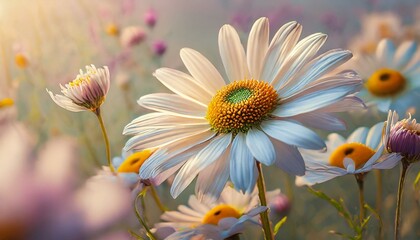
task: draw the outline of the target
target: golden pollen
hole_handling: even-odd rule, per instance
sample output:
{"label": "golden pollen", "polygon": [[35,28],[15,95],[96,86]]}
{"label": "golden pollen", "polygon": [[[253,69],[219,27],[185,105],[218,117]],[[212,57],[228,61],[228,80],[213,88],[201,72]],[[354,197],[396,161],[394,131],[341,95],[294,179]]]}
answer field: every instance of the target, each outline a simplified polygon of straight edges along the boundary
{"label": "golden pollen", "polygon": [[151,155],[154,151],[150,149],[145,149],[145,150],[138,152],[132,154],[126,158],[122,164],[118,167],[117,172],[122,173],[139,173],[139,170],[142,165]]}
{"label": "golden pollen", "polygon": [[236,133],[240,131],[244,132],[248,131],[250,127],[258,125],[264,120],[268,118],[270,113],[274,110],[278,102],[278,95],[275,89],[269,84],[266,82],[252,79],[248,80],[235,81],[221,88],[212,99],[208,106],[206,117],[215,132],[227,133],[231,132]]}
{"label": "golden pollen", "polygon": [[374,95],[380,97],[386,97],[395,95],[403,90],[406,84],[406,81],[403,75],[398,71],[392,69],[384,68],[380,69],[373,73],[365,84],[368,90]]}
{"label": "golden pollen", "polygon": [[206,214],[203,218],[202,223],[205,224],[210,224],[217,225],[220,220],[228,217],[239,218],[241,215],[238,210],[230,206],[225,204],[221,204],[213,208],[208,212]]}
{"label": "golden pollen", "polygon": [[26,68],[29,64],[29,62],[27,58],[24,54],[19,53],[15,55],[15,63],[18,67],[22,69]]}
{"label": "golden pollen", "polygon": [[341,168],[345,168],[343,163],[344,159],[345,158],[349,158],[353,160],[356,166],[356,169],[358,169],[364,165],[375,153],[375,151],[369,147],[363,144],[359,143],[353,143],[355,142],[351,143],[346,143],[340,146],[334,150],[329,159],[329,164],[332,166],[340,167]]}

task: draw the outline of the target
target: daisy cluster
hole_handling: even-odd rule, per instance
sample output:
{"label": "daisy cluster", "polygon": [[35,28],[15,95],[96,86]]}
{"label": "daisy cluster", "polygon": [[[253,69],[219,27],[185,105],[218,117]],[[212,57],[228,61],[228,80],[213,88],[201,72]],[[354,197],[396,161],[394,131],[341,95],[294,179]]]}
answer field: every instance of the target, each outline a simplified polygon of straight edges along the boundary
{"label": "daisy cluster", "polygon": [[[88,65],[73,77],[65,77],[60,85],[60,93],[56,93],[56,85],[44,84],[42,96],[24,96],[35,103],[30,107],[22,108],[19,82],[9,79],[0,93],[0,196],[0,239],[260,239],[281,239],[289,222],[298,223],[294,211],[306,196],[300,195],[302,187],[330,203],[346,221],[353,232],[347,233],[332,232],[350,239],[382,239],[384,231],[393,232],[395,239],[415,235],[411,220],[404,219],[403,190],[406,181],[413,181],[417,198],[420,173],[414,181],[408,176],[408,170],[420,160],[420,125],[417,121],[420,91],[420,53],[417,40],[392,12],[365,14],[360,34],[350,41],[349,50],[338,48],[331,49],[326,44],[328,36],[322,33],[303,34],[303,26],[296,21],[283,22],[277,29],[267,17],[248,17],[256,20],[247,29],[246,16],[234,17],[240,28],[230,24],[222,25],[214,42],[218,45],[219,62],[213,57],[188,47],[180,47],[178,60],[181,66],[167,67],[161,62],[167,49],[166,41],[154,37],[161,18],[155,7],[143,11],[143,26],[117,18],[105,10],[101,19],[101,38],[96,27],[91,27],[92,41],[101,49],[98,59],[108,59],[103,66]],[[359,207],[347,208],[343,198],[337,200],[314,188],[335,186],[328,191],[344,192],[335,183],[352,175],[358,184]],[[398,185],[390,196],[397,200],[384,211],[383,176],[391,176],[386,182],[396,182],[389,189],[397,185],[398,179],[388,173],[397,166],[402,169]],[[23,48],[18,47],[14,55],[15,65],[27,75],[41,67],[32,61]],[[346,24],[337,16],[328,13],[321,20],[336,33]],[[132,80],[146,76],[161,84],[162,93]],[[389,208],[395,209],[394,230],[382,230],[382,219],[389,219]],[[123,15],[134,16],[135,1],[123,1],[120,9]],[[364,197],[375,183],[376,206],[371,208],[371,197]],[[54,114],[60,108],[73,112],[88,112],[74,117],[67,113]],[[139,48],[149,58],[142,65],[137,55]],[[26,116],[34,117],[33,128],[27,127]],[[106,50],[105,44],[119,46],[116,52]],[[23,85],[37,88],[38,84],[29,80]],[[314,205],[316,215],[323,215],[323,211]],[[45,135],[44,122],[51,122]],[[370,175],[377,175],[376,182],[370,181]],[[352,187],[346,184],[344,190],[350,192]],[[359,217],[355,216],[353,209],[359,209]],[[62,130],[56,122],[66,125]],[[135,95],[138,106],[131,100]],[[277,187],[285,186],[283,193]],[[44,96],[51,102],[44,103]],[[293,12],[302,10],[292,7]]]}

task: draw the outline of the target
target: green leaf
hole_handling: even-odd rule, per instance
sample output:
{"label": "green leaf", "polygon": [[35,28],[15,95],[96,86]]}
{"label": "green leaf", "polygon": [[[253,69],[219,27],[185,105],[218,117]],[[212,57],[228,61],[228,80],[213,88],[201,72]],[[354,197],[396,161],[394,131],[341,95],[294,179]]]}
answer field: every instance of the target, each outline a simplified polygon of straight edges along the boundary
{"label": "green leaf", "polygon": [[339,215],[343,217],[347,222],[350,227],[355,230],[355,229],[357,225],[355,224],[353,219],[344,204],[343,198],[338,201],[328,196],[324,193],[322,191],[318,191],[310,187],[308,187],[308,190],[315,195],[320,198],[325,200],[336,209],[339,213]]}
{"label": "green leaf", "polygon": [[275,224],[274,231],[274,235],[275,237],[282,226],[286,221],[287,220],[287,216],[284,217],[279,221]]}

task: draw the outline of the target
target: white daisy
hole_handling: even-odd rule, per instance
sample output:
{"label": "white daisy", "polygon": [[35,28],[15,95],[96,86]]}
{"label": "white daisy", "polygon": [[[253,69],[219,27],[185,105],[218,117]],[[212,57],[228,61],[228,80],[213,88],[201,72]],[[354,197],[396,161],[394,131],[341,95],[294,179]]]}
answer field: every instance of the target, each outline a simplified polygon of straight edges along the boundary
{"label": "white daisy", "polygon": [[383,122],[374,125],[372,128],[360,127],[357,129],[346,139],[335,133],[329,135],[326,143],[327,147],[327,151],[323,152],[304,150],[302,152],[306,167],[306,172],[304,176],[296,177],[296,183],[298,186],[307,185],[311,185],[324,182],[339,176],[350,174],[357,174],[371,171],[373,169],[388,169],[392,168],[398,164],[401,158],[400,154],[383,154],[384,146],[381,142],[383,127]]}
{"label": "white daisy", "polygon": [[360,93],[361,98],[366,101],[376,105],[381,112],[386,112],[390,109],[394,109],[398,110],[400,114],[404,114],[416,102],[412,101],[419,97],[419,93],[414,92],[420,88],[420,60],[417,48],[417,43],[413,41],[402,43],[396,50],[393,43],[388,38],[381,41],[376,49],[376,55],[363,55],[357,56],[350,62],[349,67],[354,68],[360,75],[364,81],[365,88]]}
{"label": "white daisy", "polygon": [[379,42],[384,38],[388,38],[397,41],[401,40],[404,33],[403,31],[404,27],[403,28],[402,22],[399,16],[392,12],[374,12],[362,16],[361,21],[361,32],[350,41],[349,48],[355,53],[371,54],[374,53]]}
{"label": "white daisy", "polygon": [[85,74],[81,69],[79,75],[77,75],[76,79],[64,86],[60,85],[61,89],[62,95],[54,94],[47,89],[47,91],[56,104],[70,111],[76,112],[88,110],[93,111],[97,110],[104,101],[110,87],[110,76],[108,67],[101,68],[97,68],[93,65],[89,66],[86,66],[86,70]]}
{"label": "white daisy", "polygon": [[224,80],[221,75],[211,63],[197,51],[185,48],[180,50],[180,56],[190,74],[167,68],[157,69],[153,76],[176,94],[158,93],[142,96],[138,102],[141,106],[156,112],[139,117],[126,126],[123,134],[134,135],[126,144],[125,149],[142,149],[152,147],[160,147],[143,165],[140,171],[141,178],[151,178],[171,168],[179,169],[171,188],[172,197],[177,197],[193,180],[198,175],[195,189],[199,199],[208,194],[217,199],[230,176],[236,189],[249,192],[253,190],[257,177],[256,161],[268,166],[275,165],[292,174],[303,175],[305,170],[303,160],[297,148],[318,149],[325,149],[325,144],[319,136],[304,125],[329,129],[343,129],[345,124],[330,113],[343,111],[362,105],[360,99],[351,95],[361,87],[361,79],[350,70],[334,76],[325,75],[348,60],[353,55],[347,50],[333,50],[315,57],[317,52],[326,40],[326,34],[317,33],[298,41],[302,28],[297,22],[290,22],[279,29],[270,43],[268,18],[260,18],[253,26],[249,36],[246,54],[236,31],[231,25],[224,25],[219,31],[219,46],[221,58],[229,79]]}
{"label": "white daisy", "polygon": [[[182,205],[178,206],[178,211],[167,211],[160,218],[166,222],[155,223],[156,233],[167,234],[174,231],[167,239],[189,239],[193,237],[201,236],[204,239],[224,239],[244,231],[244,223],[249,222],[259,225],[257,215],[268,208],[259,205],[258,192],[256,188],[251,194],[238,192],[228,185],[222,191],[220,198],[216,201],[211,203],[204,203],[199,201],[196,196],[191,195],[188,202],[189,206]],[[280,190],[267,192],[268,201],[280,194]]]}

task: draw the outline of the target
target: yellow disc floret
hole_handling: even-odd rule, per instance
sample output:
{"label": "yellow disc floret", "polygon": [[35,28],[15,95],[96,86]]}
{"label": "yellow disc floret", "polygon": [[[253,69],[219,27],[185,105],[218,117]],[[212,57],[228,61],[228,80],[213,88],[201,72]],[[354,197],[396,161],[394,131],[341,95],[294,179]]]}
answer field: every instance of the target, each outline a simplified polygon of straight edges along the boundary
{"label": "yellow disc floret", "polygon": [[117,172],[124,173],[139,173],[139,170],[142,165],[151,155],[154,151],[151,150],[151,149],[147,149],[142,151],[134,153],[127,157],[122,164],[118,167]]}
{"label": "yellow disc floret", "polygon": [[9,98],[3,98],[5,99],[1,99],[0,102],[0,108],[9,107],[14,105],[14,103],[13,99]]}
{"label": "yellow disc floret", "polygon": [[105,29],[106,33],[111,36],[118,36],[119,34],[119,29],[117,25],[113,23],[111,23],[107,25]]}
{"label": "yellow disc floret", "polygon": [[236,133],[240,131],[244,132],[248,131],[250,127],[260,124],[275,108],[278,102],[278,94],[272,86],[265,81],[252,80],[246,80],[236,81],[229,84],[220,89],[212,99],[208,106],[206,118],[209,122],[213,130],[217,132],[227,133],[232,132]]}
{"label": "yellow disc floret", "polygon": [[222,204],[213,208],[208,212],[206,214],[203,218],[202,223],[205,224],[210,224],[217,225],[220,220],[228,217],[239,218],[241,215],[238,210],[233,207],[229,205],[223,204]]}
{"label": "yellow disc floret", "polygon": [[330,165],[342,168],[345,168],[343,162],[345,158],[349,158],[353,160],[355,164],[357,169],[363,166],[375,153],[376,152],[369,147],[363,144],[359,143],[353,143],[355,142],[351,143],[346,143],[336,148],[330,156],[329,161]]}
{"label": "yellow disc floret", "polygon": [[406,81],[403,75],[398,71],[392,69],[384,68],[380,69],[373,73],[367,81],[366,84],[367,89],[374,95],[380,97],[386,97],[395,95],[402,91],[406,85]]}
{"label": "yellow disc floret", "polygon": [[29,62],[27,58],[24,54],[20,53],[19,53],[15,55],[15,63],[18,67],[22,69],[26,68],[29,64]]}

